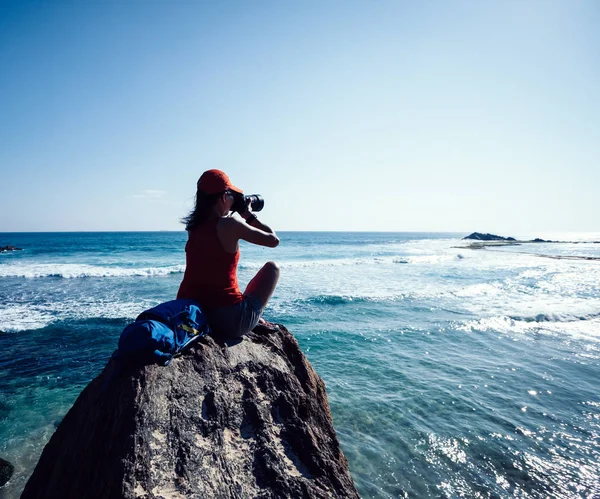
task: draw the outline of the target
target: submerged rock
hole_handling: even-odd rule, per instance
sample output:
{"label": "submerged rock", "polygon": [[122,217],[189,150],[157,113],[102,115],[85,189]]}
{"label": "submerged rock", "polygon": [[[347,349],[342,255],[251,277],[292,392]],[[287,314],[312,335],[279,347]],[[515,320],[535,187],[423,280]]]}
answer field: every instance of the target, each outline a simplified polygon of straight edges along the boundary
{"label": "submerged rock", "polygon": [[0,459],[0,487],[4,486],[8,482],[12,476],[14,472],[14,466],[9,462],[1,458]]}
{"label": "submerged rock", "polygon": [[8,246],[0,246],[0,253],[4,252],[13,251],[20,251],[23,249],[10,245],[6,245]]}
{"label": "submerged rock", "polygon": [[48,443],[21,498],[172,497],[232,498],[251,497],[271,498],[296,497],[319,498],[332,497],[359,498],[335,432],[323,382],[302,353],[296,340],[285,328],[266,336],[252,333],[236,344],[220,344],[210,337],[204,338],[181,357],[174,359],[168,367],[153,365],[121,369],[112,359],[102,373],[85,388]]}

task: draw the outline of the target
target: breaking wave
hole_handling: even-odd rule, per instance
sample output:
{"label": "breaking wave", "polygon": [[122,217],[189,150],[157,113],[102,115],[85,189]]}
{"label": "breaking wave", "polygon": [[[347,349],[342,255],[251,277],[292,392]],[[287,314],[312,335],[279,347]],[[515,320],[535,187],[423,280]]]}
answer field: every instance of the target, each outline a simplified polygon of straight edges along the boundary
{"label": "breaking wave", "polygon": [[539,314],[535,316],[508,316],[508,318],[514,321],[530,323],[557,322],[567,322],[591,320],[598,318],[600,318],[600,311],[599,313],[585,314]]}
{"label": "breaking wave", "polygon": [[570,337],[577,337],[588,340],[600,340],[600,312],[586,315],[554,314],[540,314],[536,316],[526,317],[494,316],[465,322],[457,326],[457,330],[470,331],[495,331],[507,334],[519,334],[546,333],[560,335],[566,335]]}
{"label": "breaking wave", "polygon": [[339,295],[333,294],[331,295],[317,295],[301,299],[295,300],[296,305],[336,306],[352,304],[372,303],[391,302],[401,301],[410,298],[410,296],[406,294],[372,295],[373,296],[365,295],[356,296],[348,295]]}
{"label": "breaking wave", "polygon": [[[403,264],[434,264],[446,262],[459,261],[465,257],[461,254],[444,254],[442,255],[395,256],[383,256],[348,258],[338,258],[315,260],[304,260],[277,262],[281,268],[322,268],[333,267],[356,266],[384,265]],[[237,267],[242,270],[249,270],[258,269],[265,263],[250,263],[246,262],[241,264]]]}
{"label": "breaking wave", "polygon": [[37,264],[33,265],[12,265],[0,266],[0,277],[10,277],[31,279],[42,278],[63,278],[67,279],[84,278],[125,277],[133,277],[137,276],[144,277],[164,276],[174,274],[182,274],[185,270],[185,265],[178,265],[162,267],[129,268],[119,267],[113,267],[97,266],[85,264]]}
{"label": "breaking wave", "polygon": [[40,329],[61,321],[70,320],[107,319],[127,319],[132,320],[144,310],[158,304],[157,300],[126,301],[122,302],[106,300],[95,300],[91,299],[81,300],[74,299],[63,302],[54,302],[50,304],[30,305],[16,304],[0,307],[0,332],[11,333]]}

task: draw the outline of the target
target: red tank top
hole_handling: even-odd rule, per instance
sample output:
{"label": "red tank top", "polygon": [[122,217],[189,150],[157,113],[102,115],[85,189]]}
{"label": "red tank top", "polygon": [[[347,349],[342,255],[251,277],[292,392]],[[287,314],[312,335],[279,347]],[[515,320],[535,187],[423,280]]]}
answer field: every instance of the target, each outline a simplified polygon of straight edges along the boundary
{"label": "red tank top", "polygon": [[186,270],[177,295],[177,299],[192,299],[198,301],[204,309],[212,309],[236,304],[242,302],[243,296],[239,288],[237,277],[237,266],[240,254],[239,249],[234,254],[226,252],[222,247],[217,235],[217,226],[218,220],[211,220],[189,231],[185,249],[186,253]]}

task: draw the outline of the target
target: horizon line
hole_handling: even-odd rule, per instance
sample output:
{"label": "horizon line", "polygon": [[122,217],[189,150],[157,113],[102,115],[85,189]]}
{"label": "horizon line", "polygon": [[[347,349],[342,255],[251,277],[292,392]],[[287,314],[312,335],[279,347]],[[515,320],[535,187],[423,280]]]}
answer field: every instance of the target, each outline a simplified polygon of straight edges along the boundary
{"label": "horizon line", "polygon": [[[120,230],[45,230],[23,231],[0,231],[0,234],[34,234],[85,233],[151,233],[168,232],[173,233],[186,232],[186,229],[174,230],[171,229],[167,230]],[[457,234],[469,231],[425,230],[322,230],[284,230],[277,230],[277,232],[296,232],[300,233],[319,232],[330,233],[328,232],[351,233],[436,233],[442,233]]]}

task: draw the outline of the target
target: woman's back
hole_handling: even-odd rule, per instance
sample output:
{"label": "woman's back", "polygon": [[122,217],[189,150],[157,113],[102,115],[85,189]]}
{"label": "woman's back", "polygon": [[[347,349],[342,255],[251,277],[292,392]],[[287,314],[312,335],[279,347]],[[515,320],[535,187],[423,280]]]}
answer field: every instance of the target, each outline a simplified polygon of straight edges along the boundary
{"label": "woman's back", "polygon": [[178,291],[177,298],[193,299],[197,301],[207,310],[236,304],[241,302],[243,298],[239,288],[236,269],[239,259],[239,249],[234,253],[228,253],[223,248],[217,234],[217,225],[220,219],[211,219],[206,222],[190,230],[186,247],[186,268],[183,280]]}

